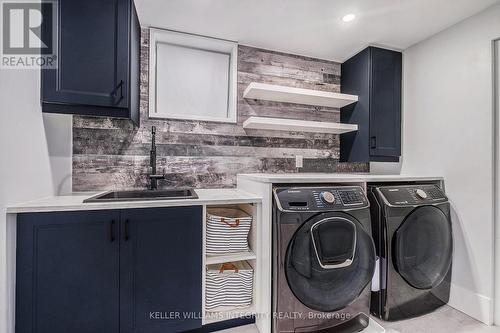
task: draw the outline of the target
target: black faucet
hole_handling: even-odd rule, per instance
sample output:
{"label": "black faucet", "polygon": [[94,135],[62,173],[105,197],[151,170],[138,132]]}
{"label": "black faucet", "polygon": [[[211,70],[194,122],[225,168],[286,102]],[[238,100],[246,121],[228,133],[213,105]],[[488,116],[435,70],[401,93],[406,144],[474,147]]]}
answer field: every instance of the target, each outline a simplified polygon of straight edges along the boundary
{"label": "black faucet", "polygon": [[150,190],[157,190],[158,186],[158,180],[165,179],[165,174],[156,174],[157,172],[156,161],[156,142],[155,144],[156,127],[152,125],[152,143],[150,153],[150,160],[151,174],[149,175],[150,183]]}

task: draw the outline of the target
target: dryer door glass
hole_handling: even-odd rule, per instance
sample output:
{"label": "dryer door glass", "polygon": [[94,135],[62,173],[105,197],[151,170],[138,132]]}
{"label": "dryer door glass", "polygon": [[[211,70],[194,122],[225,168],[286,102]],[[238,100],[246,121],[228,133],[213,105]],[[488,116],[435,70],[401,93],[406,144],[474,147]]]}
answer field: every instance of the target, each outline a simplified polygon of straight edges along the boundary
{"label": "dryer door glass", "polygon": [[451,266],[452,260],[452,234],[451,223],[441,209],[433,206],[423,206],[417,208],[409,214],[395,233],[393,261],[399,274],[412,286],[418,289],[429,289],[438,285],[443,281]]}
{"label": "dryer door glass", "polygon": [[326,312],[334,311],[344,308],[357,298],[372,279],[375,263],[375,254],[374,245],[370,235],[355,218],[347,214],[339,212],[318,215],[303,223],[295,233],[290,242],[285,256],[285,272],[290,289],[298,300],[311,309]]}

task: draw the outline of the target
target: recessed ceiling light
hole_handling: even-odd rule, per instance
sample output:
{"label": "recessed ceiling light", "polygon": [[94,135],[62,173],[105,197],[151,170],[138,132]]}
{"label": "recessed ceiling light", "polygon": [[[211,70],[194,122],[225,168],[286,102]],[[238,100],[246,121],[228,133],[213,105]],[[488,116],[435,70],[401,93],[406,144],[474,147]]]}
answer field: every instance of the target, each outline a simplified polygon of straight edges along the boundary
{"label": "recessed ceiling light", "polygon": [[356,15],[351,13],[352,14],[348,14],[342,17],[342,21],[344,22],[348,22],[353,21],[356,17]]}

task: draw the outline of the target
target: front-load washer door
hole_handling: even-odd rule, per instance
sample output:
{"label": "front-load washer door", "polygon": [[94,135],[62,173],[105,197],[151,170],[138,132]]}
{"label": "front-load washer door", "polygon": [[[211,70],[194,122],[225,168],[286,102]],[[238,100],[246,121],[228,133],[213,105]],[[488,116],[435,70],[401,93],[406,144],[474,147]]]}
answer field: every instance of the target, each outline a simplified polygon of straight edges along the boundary
{"label": "front-load washer door", "polygon": [[419,289],[430,289],[440,284],[446,276],[451,266],[453,249],[451,224],[449,220],[442,210],[433,206],[421,206],[412,211],[405,219],[396,232],[393,238],[393,262],[397,271],[404,279],[409,284],[413,287]]}
{"label": "front-load washer door", "polygon": [[336,311],[346,307],[357,298],[372,279],[375,265],[375,250],[371,236],[353,216],[339,212],[331,212],[318,215],[303,223],[295,233],[288,246],[284,262],[287,281],[292,292],[299,301],[311,309],[324,312]]}

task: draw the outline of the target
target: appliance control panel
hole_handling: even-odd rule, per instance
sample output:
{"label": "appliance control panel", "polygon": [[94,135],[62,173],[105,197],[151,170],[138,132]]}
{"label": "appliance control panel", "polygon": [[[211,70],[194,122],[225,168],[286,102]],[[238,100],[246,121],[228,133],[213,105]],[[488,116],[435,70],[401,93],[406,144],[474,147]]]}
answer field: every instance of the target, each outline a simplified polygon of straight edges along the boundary
{"label": "appliance control panel", "polygon": [[390,205],[397,206],[417,205],[424,204],[429,204],[447,201],[448,200],[442,189],[435,185],[405,185],[403,186],[389,186],[377,187],[378,190]]}
{"label": "appliance control panel", "polygon": [[326,211],[343,210],[353,208],[363,208],[369,206],[367,198],[362,188],[358,186],[334,186],[330,187],[296,187],[282,188],[278,187],[274,188],[274,196],[279,208],[284,211]]}

